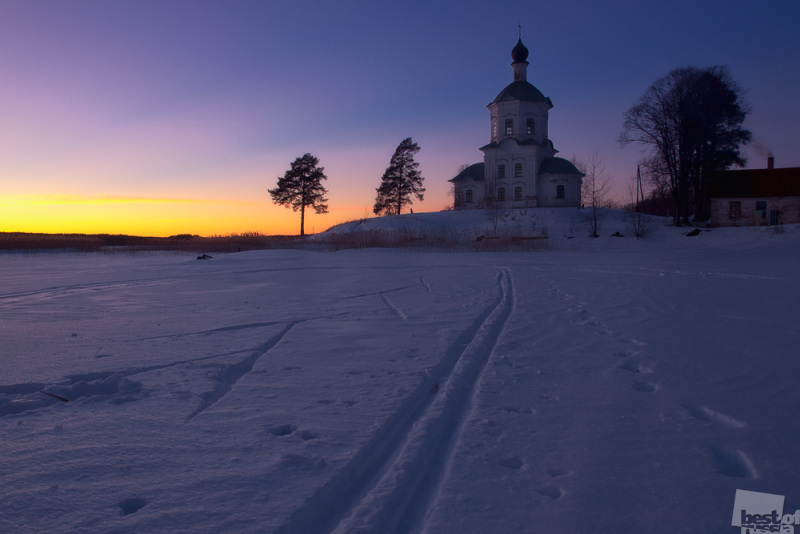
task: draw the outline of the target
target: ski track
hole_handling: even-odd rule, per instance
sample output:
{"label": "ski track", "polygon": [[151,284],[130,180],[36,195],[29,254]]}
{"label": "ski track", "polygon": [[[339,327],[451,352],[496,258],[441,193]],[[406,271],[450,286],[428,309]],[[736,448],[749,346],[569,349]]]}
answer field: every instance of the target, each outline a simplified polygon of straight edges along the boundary
{"label": "ski track", "polygon": [[[251,349],[244,349],[194,358],[184,359],[161,364],[111,371],[99,371],[65,376],[66,380],[53,384],[35,382],[0,385],[0,394],[10,396],[4,401],[0,401],[0,418],[51,406],[63,402],[46,394],[53,393],[66,397],[68,402],[83,397],[112,396],[127,392],[131,384],[140,387],[140,383],[131,381],[129,377],[150,372],[250,352],[249,356],[237,363],[226,366],[216,375],[217,385],[213,390],[204,395],[201,405],[185,419],[188,422],[220,400],[244,375],[251,371],[256,362],[271,349],[295,326],[305,320],[297,320],[288,323],[280,332],[258,347]],[[273,326],[279,322],[265,322],[223,327],[202,332],[196,332],[189,335]],[[179,334],[144,339],[154,339],[162,337],[179,337]],[[138,400],[127,395],[130,400]]]}
{"label": "ski track", "polygon": [[356,299],[373,296],[379,296],[383,297],[386,293],[398,292],[402,291],[419,286],[421,284],[412,284],[395,288],[379,291],[370,292],[353,295],[337,298],[332,300],[332,302],[337,302]]}
{"label": "ski track", "polygon": [[27,300],[35,300],[52,298],[70,295],[123,288],[129,288],[167,283],[176,280],[167,278],[151,278],[147,279],[107,282],[102,282],[51,287],[38,290],[26,291],[15,293],[11,293],[0,295],[0,305],[4,305],[21,302]]}
{"label": "ski track", "polygon": [[381,294],[381,298],[384,303],[390,310],[393,314],[403,321],[407,321],[407,316],[402,310],[389,300],[385,294]]}
{"label": "ski track", "polygon": [[235,364],[228,366],[219,372],[215,377],[217,384],[215,388],[202,396],[202,401],[199,407],[188,416],[185,421],[187,423],[220,401],[233,387],[241,378],[251,371],[257,361],[279,343],[283,337],[299,322],[292,322],[265,343],[253,350],[250,356]]}
{"label": "ski track", "polygon": [[463,426],[473,408],[477,385],[514,308],[514,294],[510,273],[503,268],[497,272],[498,297],[453,344],[436,367],[430,370],[420,385],[382,426],[372,433],[372,437],[333,478],[320,488],[277,530],[277,534],[323,533],[351,534],[362,533],[400,534],[423,528],[425,515],[445,475],[445,467],[450,463]]}

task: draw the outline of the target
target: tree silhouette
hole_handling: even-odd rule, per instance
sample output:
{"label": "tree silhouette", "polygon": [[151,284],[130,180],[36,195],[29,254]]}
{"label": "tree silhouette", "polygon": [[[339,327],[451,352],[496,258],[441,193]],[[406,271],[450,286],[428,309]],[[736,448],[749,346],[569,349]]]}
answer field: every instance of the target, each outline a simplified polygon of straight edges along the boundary
{"label": "tree silhouette", "polygon": [[290,168],[283,176],[278,178],[277,188],[268,190],[275,204],[291,207],[293,211],[301,210],[300,235],[304,237],[304,219],[306,206],[310,206],[319,214],[327,213],[327,200],[324,195],[328,192],[320,181],[327,179],[324,173],[324,168],[318,167],[319,159],[307,153],[293,161]]}
{"label": "tree silhouette", "polygon": [[403,207],[412,203],[411,198],[412,193],[422,202],[425,189],[422,185],[424,179],[418,169],[419,163],[414,160],[414,155],[421,149],[410,137],[403,140],[397,148],[391,159],[390,164],[382,177],[381,185],[376,189],[377,193],[376,200],[373,211],[376,215],[381,214],[400,214]]}
{"label": "tree silhouette", "polygon": [[675,205],[675,221],[677,225],[687,222],[691,213],[697,221],[707,220],[710,214],[709,182],[714,171],[726,169],[733,165],[743,166],[745,161],[740,154],[740,146],[750,141],[752,134],[741,127],[748,111],[742,91],[732,78],[726,67],[715,66],[706,68],[685,67],[673,70],[666,76],[655,81],[635,105],[625,112],[623,128],[619,141],[622,146],[635,142],[642,144],[650,157],[656,160],[656,167],[664,169],[669,178],[669,186]]}

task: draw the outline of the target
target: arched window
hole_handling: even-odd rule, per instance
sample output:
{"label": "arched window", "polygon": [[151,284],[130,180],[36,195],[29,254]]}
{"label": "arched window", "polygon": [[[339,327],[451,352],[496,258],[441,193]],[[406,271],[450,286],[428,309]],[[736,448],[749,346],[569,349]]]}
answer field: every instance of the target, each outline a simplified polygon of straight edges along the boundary
{"label": "arched window", "polygon": [[526,121],[526,134],[529,135],[534,135],[535,133],[535,119],[529,117]]}
{"label": "arched window", "polygon": [[471,189],[467,189],[465,193],[466,203],[473,203],[473,192]]}
{"label": "arched window", "polygon": [[503,187],[499,187],[497,191],[497,200],[500,201],[505,201],[505,188]]}
{"label": "arched window", "polygon": [[523,199],[522,188],[521,186],[517,186],[514,190],[514,200],[516,201],[520,201]]}
{"label": "arched window", "polygon": [[565,197],[565,189],[564,185],[558,185],[556,189],[556,199],[564,199]]}

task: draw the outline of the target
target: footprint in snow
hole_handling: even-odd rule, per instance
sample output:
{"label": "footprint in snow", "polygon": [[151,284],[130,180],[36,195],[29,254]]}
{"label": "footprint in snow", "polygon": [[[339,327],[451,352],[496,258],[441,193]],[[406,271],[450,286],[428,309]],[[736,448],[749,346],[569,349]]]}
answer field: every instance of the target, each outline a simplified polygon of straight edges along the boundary
{"label": "footprint in snow", "polygon": [[310,430],[305,430],[298,432],[299,437],[300,436],[303,441],[307,441],[311,440],[316,439],[320,436],[317,432]]}
{"label": "footprint in snow", "polygon": [[633,388],[637,391],[650,393],[654,392],[658,390],[658,385],[654,383],[647,381],[638,381],[634,383]]}
{"label": "footprint in snow", "polygon": [[515,455],[512,455],[502,459],[497,463],[500,465],[507,468],[517,470],[521,469],[525,464],[523,460]]}
{"label": "footprint in snow", "polygon": [[149,502],[143,498],[133,497],[131,498],[127,498],[121,501],[118,505],[121,510],[120,515],[125,516],[138,512],[141,508],[145,507]]}
{"label": "footprint in snow", "polygon": [[506,406],[505,411],[511,413],[524,414],[533,415],[536,413],[534,409],[528,408],[507,407]]}
{"label": "footprint in snow", "polygon": [[744,428],[746,424],[729,416],[713,410],[704,406],[696,405],[688,405],[686,408],[690,415],[700,420],[715,424],[727,429],[735,429]]}
{"label": "footprint in snow", "polygon": [[619,368],[639,374],[649,374],[654,373],[652,369],[643,365],[636,363],[632,361],[628,361],[623,364]]}
{"label": "footprint in snow", "polygon": [[620,339],[620,342],[624,343],[628,343],[636,345],[643,346],[647,344],[638,340],[634,338],[624,337]]}
{"label": "footprint in snow", "polygon": [[561,498],[563,494],[563,489],[553,486],[546,486],[536,490],[539,494],[544,496],[549,497],[554,500]]}
{"label": "footprint in snow", "polygon": [[297,430],[297,426],[286,424],[284,425],[280,425],[273,427],[269,429],[269,433],[279,437],[291,435],[293,433]]}
{"label": "footprint in snow", "polygon": [[721,473],[727,476],[737,478],[753,479],[758,478],[758,473],[752,461],[744,452],[737,448],[726,446],[714,446],[711,450],[717,470]]}
{"label": "footprint in snow", "polygon": [[549,476],[550,476],[554,478],[564,476],[570,475],[573,473],[572,472],[564,469],[556,468],[550,468],[546,471]]}

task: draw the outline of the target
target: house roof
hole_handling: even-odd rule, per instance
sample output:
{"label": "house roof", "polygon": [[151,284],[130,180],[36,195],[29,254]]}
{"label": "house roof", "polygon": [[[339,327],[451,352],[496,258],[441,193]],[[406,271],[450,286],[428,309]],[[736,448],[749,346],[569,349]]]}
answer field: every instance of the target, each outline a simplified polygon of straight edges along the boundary
{"label": "house roof", "polygon": [[530,102],[545,102],[552,107],[552,103],[548,97],[545,97],[541,91],[527,81],[515,81],[504,88],[497,96],[490,105],[501,101],[516,100]]}
{"label": "house roof", "polygon": [[550,157],[544,159],[540,165],[539,174],[560,174],[579,175],[583,176],[584,174],[576,168],[574,164],[564,158],[556,157]]}
{"label": "house roof", "polygon": [[739,198],[800,196],[800,167],[792,168],[731,170],[715,172],[712,178],[710,192],[711,198]]}
{"label": "house roof", "polygon": [[466,168],[455,177],[448,181],[455,183],[469,180],[480,181],[484,181],[484,163],[476,163]]}

